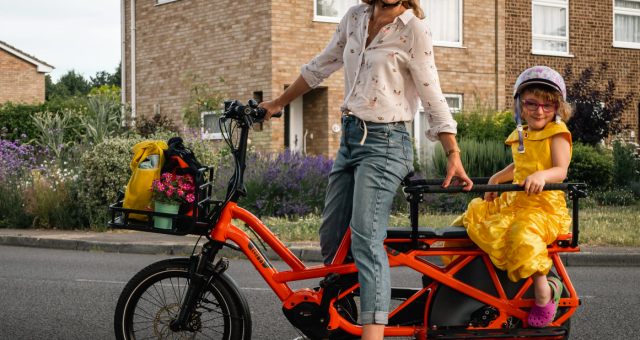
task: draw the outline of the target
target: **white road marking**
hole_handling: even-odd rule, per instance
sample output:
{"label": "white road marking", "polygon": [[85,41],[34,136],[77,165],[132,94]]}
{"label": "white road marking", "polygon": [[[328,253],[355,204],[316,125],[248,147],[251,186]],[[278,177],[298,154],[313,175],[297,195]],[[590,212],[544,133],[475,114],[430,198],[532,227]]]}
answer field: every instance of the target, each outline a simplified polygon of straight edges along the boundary
{"label": "white road marking", "polygon": [[97,280],[81,279],[77,279],[74,281],[81,282],[94,282],[103,283],[120,284],[126,284],[126,282],[113,281]]}

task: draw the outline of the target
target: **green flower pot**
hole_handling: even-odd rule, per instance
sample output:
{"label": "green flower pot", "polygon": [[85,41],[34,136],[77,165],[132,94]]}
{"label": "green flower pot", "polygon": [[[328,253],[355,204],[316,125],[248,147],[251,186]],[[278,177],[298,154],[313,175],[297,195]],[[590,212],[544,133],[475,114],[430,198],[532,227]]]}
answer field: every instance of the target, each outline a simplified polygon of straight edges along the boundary
{"label": "green flower pot", "polygon": [[[154,201],[155,208],[155,212],[158,212],[170,214],[178,214],[180,205],[176,204]],[[155,216],[154,225],[155,228],[164,229],[172,229],[172,218],[163,217]]]}

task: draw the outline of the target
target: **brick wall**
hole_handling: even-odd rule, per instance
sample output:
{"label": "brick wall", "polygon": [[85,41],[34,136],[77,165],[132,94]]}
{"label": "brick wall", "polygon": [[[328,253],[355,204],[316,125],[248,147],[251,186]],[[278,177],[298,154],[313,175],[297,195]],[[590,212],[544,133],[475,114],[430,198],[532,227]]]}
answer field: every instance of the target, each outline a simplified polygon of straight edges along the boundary
{"label": "brick wall", "polygon": [[[188,72],[196,72],[215,89],[219,89],[231,99],[237,99],[245,103],[254,96],[254,92],[262,91],[265,100],[271,99],[271,63],[270,2],[260,0],[183,0],[156,6],[157,0],[136,0],[136,115],[149,115],[154,113],[154,104],[160,104],[162,114],[167,114],[177,122],[181,121],[181,105],[188,99],[189,89],[180,81],[180,76]],[[126,85],[127,100],[131,101],[131,69],[130,2],[126,0]],[[271,142],[270,123],[264,123],[265,129],[250,136],[252,143],[259,148]],[[225,79],[224,85],[218,81],[218,76]]]}
{"label": "brick wall", "polygon": [[45,99],[45,74],[37,72],[37,66],[29,63],[19,58],[12,54],[0,49],[0,104],[8,101],[43,102]]}
{"label": "brick wall", "polygon": [[531,52],[532,41],[531,37],[532,13],[532,5],[531,0],[508,0],[506,6],[506,18],[507,22],[506,39],[507,67],[505,91],[506,99],[510,101],[516,79],[521,72],[530,67],[538,65],[545,65],[553,68],[562,74],[567,63],[573,63],[574,74],[590,66],[597,66],[601,62],[608,62],[610,67],[609,73],[616,81],[618,95],[622,97],[628,93],[635,93],[632,106],[624,115],[623,122],[629,125],[632,130],[638,131],[638,106],[640,102],[640,50],[616,48],[612,47],[613,39],[613,1],[569,0],[569,52],[574,58],[534,55]]}
{"label": "brick wall", "polygon": [[[463,94],[463,109],[474,107],[476,94],[485,105],[489,103],[495,107],[497,90],[497,108],[501,110],[505,108],[504,94],[505,73],[504,14],[504,0],[465,0],[463,4],[463,48],[441,47],[435,47],[434,52],[442,89],[444,93]],[[498,57],[496,61],[496,18],[498,26]],[[496,1],[498,5],[496,17]]]}

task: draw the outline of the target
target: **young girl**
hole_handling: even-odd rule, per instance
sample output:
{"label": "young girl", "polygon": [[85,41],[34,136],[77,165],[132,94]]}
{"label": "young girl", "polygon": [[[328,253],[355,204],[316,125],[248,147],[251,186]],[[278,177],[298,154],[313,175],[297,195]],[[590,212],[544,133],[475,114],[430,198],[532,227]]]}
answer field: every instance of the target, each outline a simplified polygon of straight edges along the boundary
{"label": "young girl", "polygon": [[[559,183],[565,179],[571,156],[571,135],[563,121],[571,116],[571,108],[566,102],[566,92],[564,80],[557,72],[547,67],[533,67],[523,72],[516,81],[513,104],[518,127],[505,142],[512,147],[514,163],[492,176],[488,184],[497,184],[509,181],[524,187],[524,192],[506,192],[499,196],[494,192],[485,193],[484,200],[477,198],[470,203],[468,209],[453,225],[464,225],[468,230],[469,237],[484,251],[488,254],[497,268],[507,271],[509,279],[515,282],[521,279],[531,277],[534,285],[535,303],[526,322],[532,327],[545,327],[554,320],[563,286],[557,278],[546,278],[553,263],[548,256],[547,246],[555,241],[558,234],[567,234],[571,222],[562,191],[541,191],[546,183]],[[521,126],[521,116],[527,122],[526,126]]]}

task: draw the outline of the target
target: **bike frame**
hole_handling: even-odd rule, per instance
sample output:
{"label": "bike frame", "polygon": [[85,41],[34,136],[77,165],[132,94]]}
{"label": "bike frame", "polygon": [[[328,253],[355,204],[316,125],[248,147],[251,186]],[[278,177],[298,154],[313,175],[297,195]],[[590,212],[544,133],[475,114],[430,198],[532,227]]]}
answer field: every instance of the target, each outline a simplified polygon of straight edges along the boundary
{"label": "bike frame", "polygon": [[[508,299],[487,254],[475,247],[455,248],[432,247],[438,241],[470,241],[470,239],[450,239],[435,238],[419,241],[430,246],[428,250],[411,250],[403,254],[386,246],[390,267],[406,266],[431,278],[435,281],[408,299],[389,314],[390,318],[409,304],[427,290],[431,290],[428,297],[429,301],[438,285],[445,285],[484,303],[495,307],[501,311],[500,316],[489,328],[499,328],[509,314],[525,321],[529,313],[521,308],[533,307],[534,300],[521,298],[533,283],[530,277],[513,299]],[[332,264],[307,267],[255,216],[231,201],[223,210],[210,236],[214,240],[221,242],[232,241],[237,244],[281,301],[296,304],[302,300],[304,294],[297,294],[289,287],[288,282],[317,278],[321,279],[330,273],[348,274],[358,272],[354,263],[342,264],[351,242],[351,234],[349,229],[342,242]],[[476,257],[483,257],[499,296],[496,297],[455,279],[453,275]],[[568,311],[549,326],[559,326],[571,317],[580,302],[558,253],[565,252],[578,252],[580,248],[561,248],[556,241],[548,250],[550,256],[571,297],[561,299],[559,305],[563,307],[569,307]],[[292,270],[279,272],[273,267],[265,256],[255,245],[247,234],[231,223],[233,218],[239,219],[256,232]],[[353,335],[362,335],[362,328],[348,321],[338,314],[334,307],[330,306],[330,318],[329,329],[340,328]],[[386,326],[384,335],[389,336],[413,336],[425,330],[428,326]],[[460,255],[457,259],[445,267],[438,266],[419,257],[421,256]],[[333,302],[338,300],[357,289],[359,284],[342,292]],[[397,243],[402,242],[411,242],[411,239],[394,239],[386,241]],[[558,241],[565,241],[571,238],[571,234],[558,236]],[[425,311],[424,325],[427,325],[429,311]]]}

